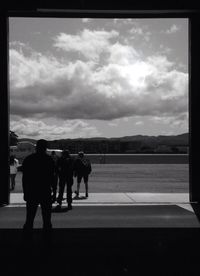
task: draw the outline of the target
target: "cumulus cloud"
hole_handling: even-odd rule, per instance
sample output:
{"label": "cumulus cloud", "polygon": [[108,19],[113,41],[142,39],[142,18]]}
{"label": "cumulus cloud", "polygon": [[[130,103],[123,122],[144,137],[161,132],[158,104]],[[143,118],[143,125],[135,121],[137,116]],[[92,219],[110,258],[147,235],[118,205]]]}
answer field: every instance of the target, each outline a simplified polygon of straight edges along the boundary
{"label": "cumulus cloud", "polygon": [[[10,51],[10,92],[12,97],[10,101],[11,113],[17,115],[24,117],[39,116],[42,118],[55,117],[63,120],[74,119],[94,119],[109,120],[132,116],[159,116],[161,115],[170,116],[187,112],[188,108],[188,74],[174,69],[174,63],[168,60],[166,56],[162,55],[150,56],[144,59],[140,55],[134,47],[125,45],[118,42],[111,43],[111,38],[117,37],[117,32],[93,31],[85,30],[79,36],[64,34],[60,34],[56,39],[54,46],[64,50],[67,54],[81,52],[85,59],[76,59],[69,61],[61,61],[52,56],[50,57],[34,52],[28,55],[13,48]],[[102,52],[106,53],[102,62],[101,55]],[[97,59],[101,62],[96,63]]]}
{"label": "cumulus cloud", "polygon": [[110,64],[125,65],[125,66],[130,64],[136,62],[139,57],[139,55],[136,50],[132,47],[127,45],[123,45],[118,42],[109,47],[109,51],[110,57],[109,55],[108,62]]}
{"label": "cumulus cloud", "polygon": [[129,18],[114,18],[113,21],[114,24],[119,25],[135,25],[137,23],[137,19]]}
{"label": "cumulus cloud", "polygon": [[165,31],[162,31],[162,33],[169,34],[173,34],[179,31],[180,30],[180,26],[179,28],[176,24],[173,24],[170,28]]}
{"label": "cumulus cloud", "polygon": [[[33,86],[38,83],[43,84],[47,83],[51,83],[51,75],[56,73],[56,75],[60,73],[61,66],[59,62],[55,58],[43,56],[42,54],[38,53],[32,51],[29,55],[25,55],[21,50],[19,51],[15,49],[10,49],[10,81],[11,87],[20,88],[29,87]],[[55,73],[55,69],[57,69],[56,71]]]}
{"label": "cumulus cloud", "polygon": [[138,127],[138,125],[143,125],[145,123],[142,121],[138,121],[135,123]]}
{"label": "cumulus cloud", "polygon": [[92,21],[92,18],[82,18],[82,22],[84,23],[88,23]]}
{"label": "cumulus cloud", "polygon": [[83,31],[76,35],[72,35],[64,33],[60,33],[54,40],[55,40],[54,46],[59,49],[63,50],[67,52],[77,52],[81,54],[87,58],[97,61],[99,61],[99,55],[103,52],[107,50],[107,49],[110,45],[110,39],[117,37],[119,34],[118,32],[113,30],[109,32],[107,31],[102,30],[98,31],[92,31],[88,29],[84,29]]}
{"label": "cumulus cloud", "polygon": [[167,55],[171,53],[172,51],[172,49],[163,45],[164,44],[160,44],[159,48],[160,48],[158,52],[157,53],[161,55],[165,55],[166,54]]}
{"label": "cumulus cloud", "polygon": [[72,120],[68,121],[58,122],[51,123],[33,119],[27,118],[23,118],[16,120],[12,120],[10,125],[12,130],[17,133],[20,137],[29,137],[37,139],[41,138],[54,140],[55,139],[60,139],[60,137],[66,138],[91,137],[98,136],[101,134],[96,128],[81,120]]}
{"label": "cumulus cloud", "polygon": [[134,40],[136,38],[139,37],[145,38],[143,39],[148,42],[150,40],[150,36],[153,34],[149,31],[145,31],[143,28],[139,27],[136,27],[136,26],[132,28],[131,28],[129,32],[129,33]]}

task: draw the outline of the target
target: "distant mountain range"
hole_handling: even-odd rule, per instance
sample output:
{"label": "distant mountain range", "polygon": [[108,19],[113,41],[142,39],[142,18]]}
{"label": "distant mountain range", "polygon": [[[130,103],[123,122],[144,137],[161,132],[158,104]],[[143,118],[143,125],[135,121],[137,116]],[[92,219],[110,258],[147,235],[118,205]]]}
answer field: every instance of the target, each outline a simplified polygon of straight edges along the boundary
{"label": "distant mountain range", "polygon": [[[121,137],[117,137],[107,138],[103,137],[83,138],[67,139],[53,140],[49,140],[49,142],[54,142],[75,141],[103,141],[101,140],[108,141],[112,141],[131,142],[136,141],[145,143],[147,145],[170,145],[168,146],[177,145],[185,145],[185,146],[189,145],[189,136],[188,132],[183,134],[177,135],[168,135],[170,136],[164,135],[155,136],[141,135],[127,136]],[[27,141],[31,142],[35,144],[37,140],[28,138],[22,138],[17,140],[20,142],[21,141]]]}

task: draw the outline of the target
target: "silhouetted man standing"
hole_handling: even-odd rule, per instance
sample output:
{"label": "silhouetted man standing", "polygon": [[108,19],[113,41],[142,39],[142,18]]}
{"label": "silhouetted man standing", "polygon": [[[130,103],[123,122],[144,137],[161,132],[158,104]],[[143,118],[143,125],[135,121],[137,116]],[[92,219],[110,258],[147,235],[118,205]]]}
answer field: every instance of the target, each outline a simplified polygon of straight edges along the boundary
{"label": "silhouetted man standing", "polygon": [[38,141],[36,147],[36,152],[26,157],[22,165],[22,173],[23,171],[22,182],[24,195],[24,199],[26,202],[26,221],[24,225],[24,230],[29,231],[33,229],[34,220],[37,210],[39,203],[41,206],[43,222],[43,227],[44,233],[48,232],[52,228],[51,219],[51,187],[53,186],[54,176],[54,163],[51,157],[46,153],[47,145],[47,141],[42,139]]}

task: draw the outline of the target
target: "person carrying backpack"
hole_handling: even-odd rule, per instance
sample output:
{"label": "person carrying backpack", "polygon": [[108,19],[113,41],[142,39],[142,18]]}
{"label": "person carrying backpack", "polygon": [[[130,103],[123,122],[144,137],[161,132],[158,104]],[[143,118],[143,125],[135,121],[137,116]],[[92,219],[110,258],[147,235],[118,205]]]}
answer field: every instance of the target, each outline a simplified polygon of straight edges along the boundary
{"label": "person carrying backpack", "polygon": [[87,199],[88,195],[88,184],[89,174],[91,173],[92,169],[91,164],[89,159],[85,158],[84,153],[82,151],[78,153],[78,157],[75,162],[74,169],[74,176],[77,177],[77,191],[75,191],[77,197],[79,197],[80,184],[82,179],[83,178],[85,186],[85,196]]}

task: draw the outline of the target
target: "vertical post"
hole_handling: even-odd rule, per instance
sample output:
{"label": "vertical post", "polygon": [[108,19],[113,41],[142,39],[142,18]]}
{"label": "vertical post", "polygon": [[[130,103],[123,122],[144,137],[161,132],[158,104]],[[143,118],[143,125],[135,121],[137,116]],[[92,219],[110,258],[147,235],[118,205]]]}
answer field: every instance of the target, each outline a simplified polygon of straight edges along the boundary
{"label": "vertical post", "polygon": [[200,71],[200,57],[199,53],[200,49],[200,42],[199,38],[200,22],[199,13],[194,13],[196,14],[192,14],[190,21],[190,155],[189,159],[190,167],[190,184],[189,188],[190,196],[190,201],[193,202],[195,201],[199,203],[200,201],[200,130]]}
{"label": "vertical post", "polygon": [[10,195],[9,188],[9,121],[8,116],[9,110],[8,77],[8,20],[7,16],[4,12],[0,17],[0,61],[1,59],[0,66],[0,91],[1,95],[0,106],[0,134],[1,132],[0,141],[0,161],[1,167],[0,172],[1,170],[0,179],[0,205],[9,204],[9,193]]}

